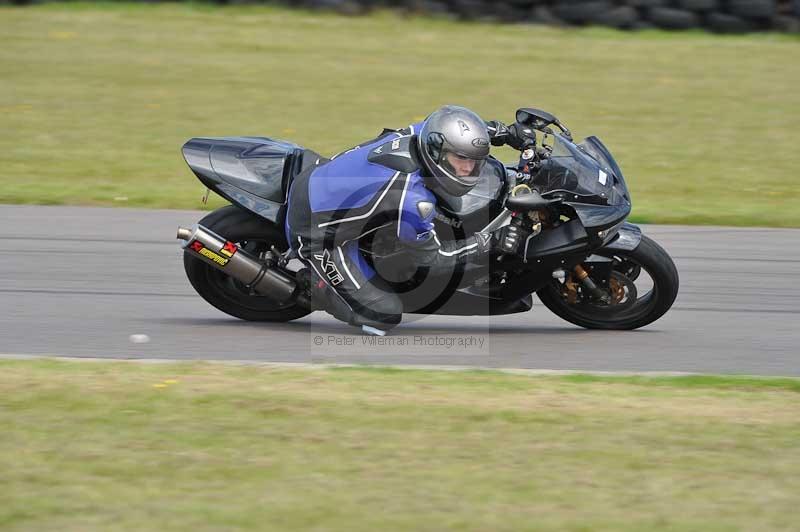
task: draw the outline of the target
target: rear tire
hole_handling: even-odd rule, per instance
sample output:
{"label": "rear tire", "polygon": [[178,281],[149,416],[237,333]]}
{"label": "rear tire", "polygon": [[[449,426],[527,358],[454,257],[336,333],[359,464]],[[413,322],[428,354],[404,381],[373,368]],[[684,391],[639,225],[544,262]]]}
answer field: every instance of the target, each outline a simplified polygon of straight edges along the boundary
{"label": "rear tire", "polygon": [[[250,321],[285,322],[300,318],[310,313],[310,310],[299,305],[293,300],[280,304],[265,296],[252,293],[246,286],[199,259],[185,252],[184,257],[184,268],[190,282],[199,295],[209,303],[221,311],[238,318]],[[255,253],[269,249],[273,245],[282,251],[288,248],[283,232],[267,220],[233,205],[228,205],[212,212],[203,218],[198,223],[228,240],[244,246],[249,251]]]}
{"label": "rear tire", "polygon": [[[610,257],[617,257],[635,263],[652,278],[653,286],[650,292],[636,301],[630,308],[615,312],[613,305],[604,308],[570,304],[561,293],[559,281],[555,280],[536,293],[546,307],[564,320],[588,329],[629,330],[640,328],[657,320],[670,309],[678,293],[679,281],[677,269],[667,252],[651,239],[643,235],[640,244],[632,251],[600,250],[595,254]],[[631,276],[637,277],[638,273]]]}

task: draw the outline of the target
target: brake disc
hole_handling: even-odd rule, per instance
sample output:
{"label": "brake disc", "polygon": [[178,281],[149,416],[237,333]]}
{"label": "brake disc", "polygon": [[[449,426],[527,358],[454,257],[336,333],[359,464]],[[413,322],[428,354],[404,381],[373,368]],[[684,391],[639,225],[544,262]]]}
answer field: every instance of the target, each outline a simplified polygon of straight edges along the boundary
{"label": "brake disc", "polygon": [[[609,292],[611,296],[611,302],[606,306],[613,307],[617,311],[626,309],[633,305],[637,299],[637,290],[634,281],[625,275],[617,271],[612,271],[609,281]],[[638,271],[635,273],[638,275]]]}

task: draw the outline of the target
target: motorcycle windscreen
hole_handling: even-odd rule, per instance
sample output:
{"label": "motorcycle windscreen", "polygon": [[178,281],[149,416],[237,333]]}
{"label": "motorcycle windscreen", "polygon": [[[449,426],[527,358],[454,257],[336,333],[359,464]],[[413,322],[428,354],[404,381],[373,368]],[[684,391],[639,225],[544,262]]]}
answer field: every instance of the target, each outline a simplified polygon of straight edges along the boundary
{"label": "motorcycle windscreen", "polygon": [[[631,207],[626,185],[619,172],[619,168],[597,138],[592,137],[579,146],[558,135],[553,135],[551,156],[545,161],[534,179],[534,185],[544,197],[559,197],[572,206],[585,227],[590,228],[611,226],[628,216]],[[595,158],[590,153],[598,154],[602,161]]]}
{"label": "motorcycle windscreen", "polygon": [[608,162],[602,163],[581,148],[558,135],[552,135],[552,152],[550,157],[546,159],[534,179],[534,185],[542,195],[560,195],[567,201],[582,202],[603,205],[623,205],[629,202],[627,188],[622,177],[617,174]]}
{"label": "motorcycle windscreen", "polygon": [[630,196],[621,170],[617,162],[600,139],[595,136],[586,137],[583,142],[576,146],[597,161],[601,168],[611,174],[613,174],[616,179],[615,187],[622,193],[626,200],[630,201]]}

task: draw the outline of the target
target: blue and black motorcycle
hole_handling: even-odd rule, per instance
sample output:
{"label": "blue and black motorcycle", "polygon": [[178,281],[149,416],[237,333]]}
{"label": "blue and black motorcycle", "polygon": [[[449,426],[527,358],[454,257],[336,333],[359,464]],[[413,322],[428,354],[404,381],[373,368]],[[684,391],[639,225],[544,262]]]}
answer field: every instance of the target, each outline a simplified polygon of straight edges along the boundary
{"label": "blue and black motorcycle", "polygon": [[[430,278],[404,263],[392,229],[374,231],[359,241],[360,251],[382,278],[401,296],[407,314],[496,315],[530,311],[533,292],[553,313],[578,326],[595,329],[635,329],[653,322],[670,309],[678,293],[679,279],[673,260],[659,245],[626,220],[631,210],[631,199],[620,168],[603,143],[594,136],[575,144],[568,129],[554,116],[538,109],[524,108],[516,112],[517,129],[531,133],[517,163],[507,166],[492,158],[479,184],[464,197],[444,198],[437,207],[436,231],[439,238],[463,238],[478,230],[493,231],[511,223],[520,233],[523,249],[515,255],[493,255],[485,264],[471,265],[440,278]],[[185,160],[203,184],[232,204],[212,212],[190,228],[178,228],[178,238],[183,242],[185,271],[193,287],[210,304],[234,317],[256,321],[290,321],[307,315],[313,308],[307,288],[297,280],[302,263],[294,259],[284,233],[287,193],[294,177],[318,160],[318,154],[290,142],[255,137],[193,138],[182,147]]]}

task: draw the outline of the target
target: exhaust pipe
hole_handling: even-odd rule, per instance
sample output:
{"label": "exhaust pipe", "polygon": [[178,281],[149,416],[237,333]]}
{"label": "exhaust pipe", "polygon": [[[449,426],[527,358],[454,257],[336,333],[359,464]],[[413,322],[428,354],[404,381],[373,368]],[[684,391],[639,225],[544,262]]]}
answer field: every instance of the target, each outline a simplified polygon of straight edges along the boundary
{"label": "exhaust pipe", "polygon": [[202,260],[256,291],[280,302],[286,301],[294,295],[297,287],[294,280],[279,270],[270,267],[248,252],[231,242],[196,223],[192,228],[178,227],[177,238],[182,241],[181,245],[184,251]]}

